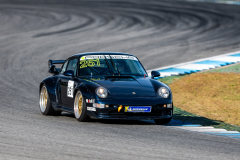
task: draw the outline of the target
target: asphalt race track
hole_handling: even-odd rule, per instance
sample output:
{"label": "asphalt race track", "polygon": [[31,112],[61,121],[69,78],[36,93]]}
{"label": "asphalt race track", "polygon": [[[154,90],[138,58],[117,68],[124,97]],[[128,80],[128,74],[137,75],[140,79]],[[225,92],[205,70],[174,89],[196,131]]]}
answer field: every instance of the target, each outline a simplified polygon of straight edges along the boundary
{"label": "asphalt race track", "polygon": [[240,140],[174,129],[145,122],[135,121],[94,121],[86,123],[80,123],[70,114],[64,113],[58,117],[44,116],[40,113],[38,103],[38,86],[40,81],[49,75],[47,63],[49,59],[65,59],[73,54],[80,52],[107,51],[127,52],[138,56],[146,69],[151,69],[221,54],[228,52],[239,50],[240,46],[240,6],[191,2],[148,0],[98,0],[94,1],[90,0],[81,1],[71,0],[0,0],[0,140],[0,159],[115,159],[218,159],[240,159]]}

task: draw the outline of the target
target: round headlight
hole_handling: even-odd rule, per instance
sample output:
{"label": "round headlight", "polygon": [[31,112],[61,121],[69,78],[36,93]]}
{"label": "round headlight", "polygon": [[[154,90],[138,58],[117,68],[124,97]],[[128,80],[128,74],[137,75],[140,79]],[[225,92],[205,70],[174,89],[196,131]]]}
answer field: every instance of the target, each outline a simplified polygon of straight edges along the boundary
{"label": "round headlight", "polygon": [[158,90],[158,94],[162,97],[164,98],[168,98],[169,94],[169,90],[168,89],[164,87],[160,87]]}
{"label": "round headlight", "polygon": [[102,98],[106,98],[108,96],[108,92],[106,88],[102,87],[98,87],[96,90],[96,95],[97,93],[98,97]]}

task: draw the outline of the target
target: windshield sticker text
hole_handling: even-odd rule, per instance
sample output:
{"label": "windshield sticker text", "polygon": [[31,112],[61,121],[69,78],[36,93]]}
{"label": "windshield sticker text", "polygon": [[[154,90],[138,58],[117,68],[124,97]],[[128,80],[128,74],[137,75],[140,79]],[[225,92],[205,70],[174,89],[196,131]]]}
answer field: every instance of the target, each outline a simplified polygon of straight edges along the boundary
{"label": "windshield sticker text", "polygon": [[95,65],[100,66],[100,63],[99,59],[89,59],[87,60],[81,60],[80,63],[80,69],[83,68],[90,67],[94,67]]}

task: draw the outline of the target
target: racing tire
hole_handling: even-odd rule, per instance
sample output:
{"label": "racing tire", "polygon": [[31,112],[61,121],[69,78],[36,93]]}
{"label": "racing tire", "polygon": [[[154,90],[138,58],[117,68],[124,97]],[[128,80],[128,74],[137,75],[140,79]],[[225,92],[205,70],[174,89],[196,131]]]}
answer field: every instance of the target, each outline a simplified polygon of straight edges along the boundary
{"label": "racing tire", "polygon": [[86,122],[90,120],[90,117],[86,114],[87,106],[86,108],[86,103],[80,91],[77,91],[76,95],[75,93],[74,104],[74,114],[76,119],[81,122]]}
{"label": "racing tire", "polygon": [[50,99],[48,95],[48,93],[47,89],[45,85],[44,84],[41,88],[40,94],[39,97],[39,104],[40,110],[43,115],[50,115],[54,116],[62,114],[61,113],[61,111],[55,111],[52,106]]}
{"label": "racing tire", "polygon": [[169,123],[170,122],[172,118],[168,118],[164,119],[154,119],[155,123],[159,125],[163,125]]}

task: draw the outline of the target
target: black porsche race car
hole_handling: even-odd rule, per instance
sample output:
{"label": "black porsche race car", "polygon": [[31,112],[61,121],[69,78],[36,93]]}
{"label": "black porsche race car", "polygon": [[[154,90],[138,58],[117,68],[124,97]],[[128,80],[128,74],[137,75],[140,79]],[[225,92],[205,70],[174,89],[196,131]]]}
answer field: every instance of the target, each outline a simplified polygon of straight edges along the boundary
{"label": "black porsche race car", "polygon": [[[171,121],[173,110],[173,105],[171,89],[165,84],[153,78],[155,77],[159,77],[160,73],[157,71],[151,71],[151,78],[147,73],[138,59],[138,58],[133,55],[124,53],[111,53],[106,52],[102,53],[82,53],[73,55],[66,60],[49,60],[49,73],[53,74],[52,76],[48,77],[41,82],[39,87],[40,109],[41,113],[45,115],[59,115],[63,111],[73,113],[78,121],[87,121],[91,118],[96,119],[127,119],[131,120],[152,119],[158,124],[165,124]],[[62,68],[56,68],[55,64],[62,64]]]}

